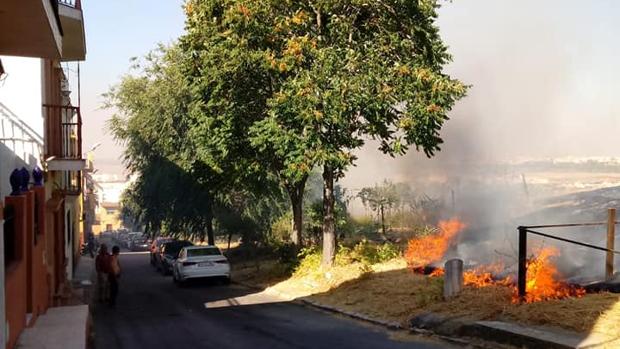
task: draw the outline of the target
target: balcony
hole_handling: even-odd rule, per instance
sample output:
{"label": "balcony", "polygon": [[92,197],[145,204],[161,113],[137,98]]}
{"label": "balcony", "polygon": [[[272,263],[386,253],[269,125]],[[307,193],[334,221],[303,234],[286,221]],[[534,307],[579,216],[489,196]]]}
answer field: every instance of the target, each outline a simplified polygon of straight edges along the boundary
{"label": "balcony", "polygon": [[66,195],[70,195],[75,196],[80,195],[82,191],[82,184],[81,186],[82,178],[82,171],[64,171],[59,181],[56,182],[56,190],[58,190]]}
{"label": "balcony", "polygon": [[58,0],[58,8],[59,16],[63,31],[62,52],[62,61],[69,61],[84,60],[86,53],[85,34],[82,9],[80,0]]}
{"label": "balcony", "polygon": [[59,15],[59,6],[56,0],[1,0],[0,5],[0,55],[35,57],[54,59],[60,58],[63,52],[63,30]]}
{"label": "balcony", "polygon": [[72,106],[44,105],[46,118],[46,157],[47,169],[51,171],[82,171],[85,167],[85,161],[82,157],[82,122],[80,108]]}

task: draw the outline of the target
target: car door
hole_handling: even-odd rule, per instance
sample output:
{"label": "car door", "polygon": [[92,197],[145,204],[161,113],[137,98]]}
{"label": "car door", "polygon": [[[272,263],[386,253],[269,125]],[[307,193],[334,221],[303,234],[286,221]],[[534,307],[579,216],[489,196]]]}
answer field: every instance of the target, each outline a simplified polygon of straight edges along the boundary
{"label": "car door", "polygon": [[174,268],[178,274],[179,271],[179,263],[181,263],[180,261],[184,260],[186,253],[186,249],[184,248],[183,247],[179,253],[178,258],[173,262],[174,264]]}

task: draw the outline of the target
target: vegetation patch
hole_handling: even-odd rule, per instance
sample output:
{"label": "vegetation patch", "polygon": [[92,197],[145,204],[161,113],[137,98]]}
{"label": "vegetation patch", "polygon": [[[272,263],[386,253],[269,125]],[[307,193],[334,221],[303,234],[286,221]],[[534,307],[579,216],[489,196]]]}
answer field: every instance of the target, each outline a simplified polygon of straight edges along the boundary
{"label": "vegetation patch", "polygon": [[583,333],[597,332],[614,337],[620,337],[620,295],[610,293],[590,294],[580,298],[571,298],[523,304],[512,304],[513,289],[509,286],[493,285],[484,287],[466,286],[459,296],[445,301],[442,296],[443,278],[427,276],[415,273],[409,268],[404,258],[400,257],[368,263],[390,247],[367,242],[361,242],[350,249],[341,248],[337,255],[334,267],[328,269],[320,267],[321,255],[315,250],[303,250],[301,261],[295,270],[287,275],[284,268],[274,261],[263,261],[259,271],[253,270],[252,280],[261,280],[263,287],[297,298],[307,298],[345,310],[357,312],[373,317],[401,323],[406,326],[409,319],[424,312],[433,312],[475,320],[503,320],[529,325],[542,325],[558,327]]}

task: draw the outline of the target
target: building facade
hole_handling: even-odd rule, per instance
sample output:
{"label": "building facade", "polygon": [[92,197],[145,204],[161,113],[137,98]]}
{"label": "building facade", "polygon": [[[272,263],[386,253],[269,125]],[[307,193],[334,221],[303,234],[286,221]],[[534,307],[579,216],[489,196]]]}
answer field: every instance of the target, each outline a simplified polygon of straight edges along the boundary
{"label": "building facade", "polygon": [[86,52],[83,17],[80,0],[5,0],[0,3],[0,90],[0,236],[0,340],[0,344],[7,348],[15,347],[20,334],[26,328],[35,324],[38,317],[46,312],[49,307],[61,305],[78,259],[80,243],[83,239],[82,198],[82,175],[85,165],[82,154],[82,118],[80,108],[71,101],[66,71],[61,67],[68,62],[84,60]]}

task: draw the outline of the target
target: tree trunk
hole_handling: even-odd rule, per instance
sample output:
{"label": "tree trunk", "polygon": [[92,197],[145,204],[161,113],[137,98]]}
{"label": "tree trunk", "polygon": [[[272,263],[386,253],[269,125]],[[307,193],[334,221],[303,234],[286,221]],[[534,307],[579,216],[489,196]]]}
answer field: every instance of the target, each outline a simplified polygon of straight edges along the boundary
{"label": "tree trunk", "polygon": [[302,200],[299,198],[295,198],[291,197],[293,217],[292,224],[292,234],[291,239],[294,244],[298,246],[302,246],[302,235],[303,213]]}
{"label": "tree trunk", "polygon": [[292,230],[291,241],[297,246],[302,246],[303,242],[302,236],[303,230],[303,196],[305,188],[307,177],[305,177],[294,186],[288,188],[288,192],[291,203],[293,216],[292,225]]}
{"label": "tree trunk", "polygon": [[207,221],[207,237],[208,245],[215,245],[214,236],[213,222],[213,218],[211,217],[209,217]]}
{"label": "tree trunk", "polygon": [[214,217],[213,210],[213,202],[210,195],[206,201],[206,211],[205,211],[207,222],[206,226],[207,230],[207,237],[208,245],[215,245],[214,236],[213,221]]}
{"label": "tree trunk", "polygon": [[334,185],[334,172],[332,167],[328,164],[324,165],[323,180],[323,208],[324,212],[323,231],[323,248],[322,265],[325,266],[331,267],[335,258],[336,248],[335,217],[334,219],[334,193],[333,189]]}
{"label": "tree trunk", "polygon": [[384,207],[382,204],[380,207],[381,218],[382,232],[382,234],[384,239],[386,239],[386,231],[385,222],[384,211]]}

